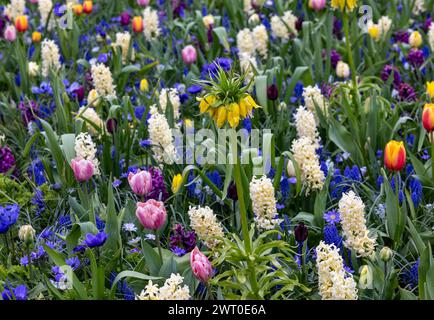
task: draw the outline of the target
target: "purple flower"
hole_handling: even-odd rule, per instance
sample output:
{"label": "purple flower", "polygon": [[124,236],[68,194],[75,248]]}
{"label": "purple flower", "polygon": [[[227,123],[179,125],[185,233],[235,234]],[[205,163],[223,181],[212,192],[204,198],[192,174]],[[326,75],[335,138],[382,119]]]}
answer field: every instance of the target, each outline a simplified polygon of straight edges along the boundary
{"label": "purple flower", "polygon": [[29,123],[35,120],[39,115],[39,107],[36,103],[35,101],[31,100],[26,103],[23,101],[20,102],[17,109],[21,110],[22,118],[23,121],[25,126],[27,127]]}
{"label": "purple flower", "polygon": [[407,58],[411,65],[416,68],[420,67],[423,64],[424,60],[424,54],[422,50],[416,49],[412,49],[409,53]]}
{"label": "purple flower", "polygon": [[131,17],[128,12],[124,11],[126,12],[122,12],[120,16],[120,24],[123,26],[125,26],[129,25]]}
{"label": "purple flower", "polygon": [[400,99],[404,101],[415,101],[417,98],[414,90],[409,84],[405,83],[401,83],[398,88],[399,94]]}
{"label": "purple flower", "polygon": [[409,35],[407,31],[397,31],[395,35],[395,40],[396,42],[407,43],[409,42]]}
{"label": "purple flower", "polygon": [[339,223],[340,221],[340,216],[339,212],[335,210],[332,210],[325,213],[324,213],[323,217],[327,223],[332,224]]}
{"label": "purple flower", "polygon": [[176,255],[181,256],[191,251],[195,248],[196,244],[196,235],[194,231],[186,231],[181,224],[176,224],[173,230],[173,234],[170,237],[170,247],[171,251],[175,253]]}
{"label": "purple flower", "polygon": [[385,65],[382,71],[380,76],[383,81],[386,82],[389,78],[392,73],[393,73],[393,84],[398,87],[401,82],[401,77],[399,71],[396,67],[389,65]]}
{"label": "purple flower", "polygon": [[146,196],[146,200],[153,199],[164,202],[168,197],[169,195],[166,187],[164,181],[164,179],[160,170],[156,168],[151,167],[148,171],[150,172],[152,179],[152,191]]}
{"label": "purple flower", "polygon": [[2,147],[0,145],[0,173],[5,173],[9,171],[14,165],[15,167],[15,158],[11,151],[11,150],[8,146]]}
{"label": "purple flower", "polygon": [[95,235],[91,233],[88,233],[85,238],[84,243],[86,245],[90,248],[102,246],[105,242],[106,241],[108,236],[107,235],[103,230]]}

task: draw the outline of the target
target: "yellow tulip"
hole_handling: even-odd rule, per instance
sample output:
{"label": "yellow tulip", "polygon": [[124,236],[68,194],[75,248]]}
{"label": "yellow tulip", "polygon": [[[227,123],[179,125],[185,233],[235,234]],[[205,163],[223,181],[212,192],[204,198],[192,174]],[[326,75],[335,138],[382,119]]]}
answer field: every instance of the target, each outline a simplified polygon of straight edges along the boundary
{"label": "yellow tulip", "polygon": [[145,78],[141,80],[140,85],[140,91],[145,92],[149,90],[149,84],[147,80],[147,78],[146,80]]}
{"label": "yellow tulip", "polygon": [[240,109],[238,104],[236,103],[231,103],[229,107],[228,117],[228,121],[229,123],[232,128],[236,128],[238,126],[240,118]]}
{"label": "yellow tulip", "polygon": [[179,190],[181,186],[182,182],[182,175],[180,174],[178,174],[174,176],[172,182],[172,191],[173,193],[177,193]]}
{"label": "yellow tulip", "polygon": [[219,128],[221,128],[224,124],[226,122],[227,116],[227,110],[225,106],[220,106],[222,107],[219,107],[216,114],[217,114],[217,118],[216,123]]}
{"label": "yellow tulip", "polygon": [[376,41],[379,40],[380,36],[380,29],[378,25],[377,24],[373,24],[368,28],[368,32],[371,37],[372,38]]}
{"label": "yellow tulip", "polygon": [[415,31],[410,35],[409,39],[409,43],[411,47],[416,48],[420,47],[422,44],[422,38],[421,34],[417,31]]}
{"label": "yellow tulip", "polygon": [[427,91],[427,92],[431,99],[434,99],[434,81],[430,81],[432,82],[428,82],[426,83]]}

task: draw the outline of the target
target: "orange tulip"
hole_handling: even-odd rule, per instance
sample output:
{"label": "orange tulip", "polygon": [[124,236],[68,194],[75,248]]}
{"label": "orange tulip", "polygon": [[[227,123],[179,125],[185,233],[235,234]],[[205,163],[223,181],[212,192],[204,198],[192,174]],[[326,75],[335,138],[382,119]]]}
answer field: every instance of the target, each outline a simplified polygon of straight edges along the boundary
{"label": "orange tulip", "polygon": [[17,31],[21,32],[25,32],[28,28],[28,23],[27,16],[18,16],[15,21],[15,26],[17,30]]}
{"label": "orange tulip", "polygon": [[83,5],[79,4],[74,4],[72,8],[75,15],[79,16],[80,15],[83,13]]}
{"label": "orange tulip", "polygon": [[422,115],[422,122],[423,126],[427,132],[431,132],[434,131],[434,104],[425,104]]}
{"label": "orange tulip", "polygon": [[40,42],[41,40],[42,35],[41,34],[40,32],[34,31],[32,34],[32,42]]}
{"label": "orange tulip", "polygon": [[133,31],[139,33],[139,32],[143,32],[144,28],[143,23],[143,18],[140,16],[135,16],[132,20],[132,25]]}
{"label": "orange tulip", "polygon": [[393,140],[390,140],[386,145],[384,152],[384,163],[387,169],[394,171],[399,171],[405,166],[406,158],[406,153],[404,143]]}
{"label": "orange tulip", "polygon": [[83,12],[87,14],[90,14],[92,11],[93,5],[92,1],[84,1],[83,4]]}

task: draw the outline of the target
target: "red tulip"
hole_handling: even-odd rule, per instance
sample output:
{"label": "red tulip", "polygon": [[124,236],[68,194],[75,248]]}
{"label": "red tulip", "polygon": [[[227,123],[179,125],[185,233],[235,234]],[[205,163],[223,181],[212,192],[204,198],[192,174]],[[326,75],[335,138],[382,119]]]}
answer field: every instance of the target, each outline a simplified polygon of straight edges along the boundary
{"label": "red tulip", "polygon": [[15,26],[17,30],[17,31],[21,32],[25,32],[28,28],[28,21],[27,16],[18,16],[15,20]]}
{"label": "red tulip", "polygon": [[427,132],[431,132],[434,131],[434,104],[425,104],[422,115],[422,122],[423,126]]}

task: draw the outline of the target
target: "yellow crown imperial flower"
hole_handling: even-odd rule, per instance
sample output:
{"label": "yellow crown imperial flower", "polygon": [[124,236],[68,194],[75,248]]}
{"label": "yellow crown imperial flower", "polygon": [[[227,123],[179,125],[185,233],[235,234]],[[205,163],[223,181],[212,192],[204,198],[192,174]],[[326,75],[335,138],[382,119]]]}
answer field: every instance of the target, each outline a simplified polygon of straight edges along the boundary
{"label": "yellow crown imperial flower", "polygon": [[228,121],[230,125],[232,128],[236,128],[238,126],[240,118],[240,109],[238,103],[232,103],[229,105],[228,120]]}
{"label": "yellow crown imperial flower", "polygon": [[339,10],[344,11],[346,8],[350,13],[357,5],[357,0],[332,0],[331,2],[331,6],[336,9],[341,9]]}

